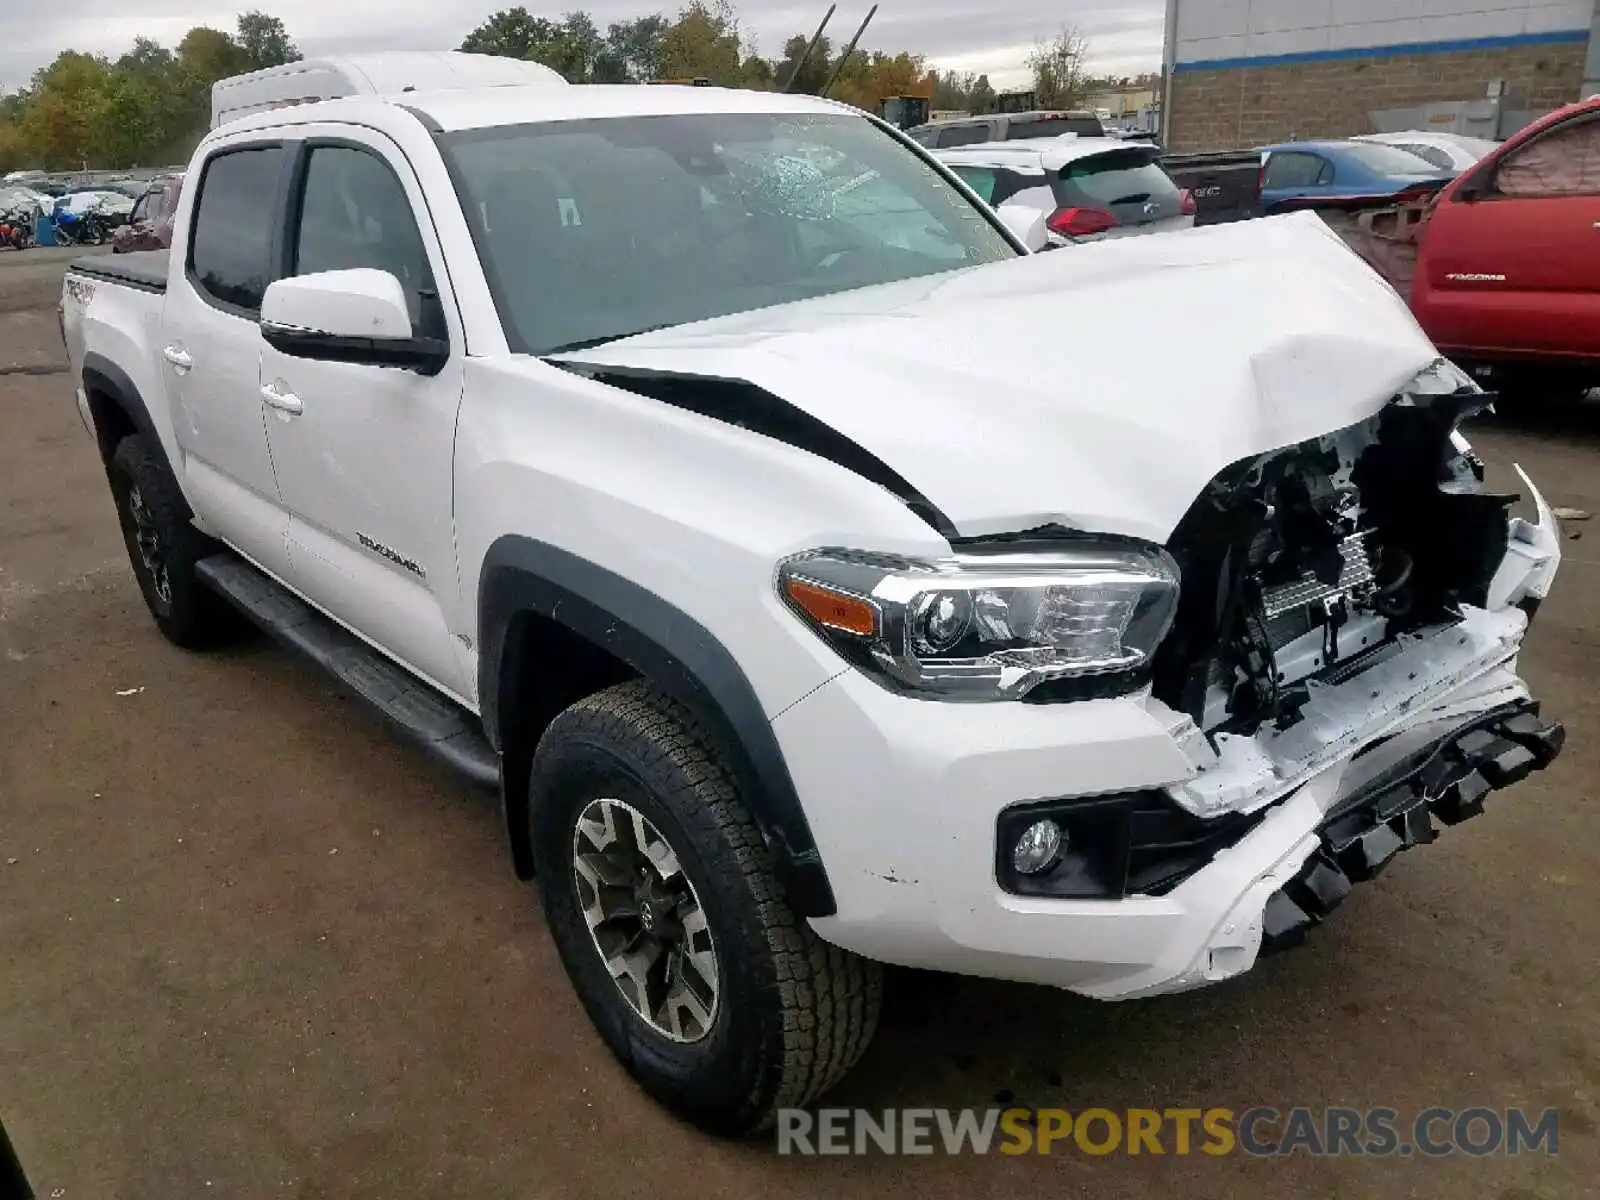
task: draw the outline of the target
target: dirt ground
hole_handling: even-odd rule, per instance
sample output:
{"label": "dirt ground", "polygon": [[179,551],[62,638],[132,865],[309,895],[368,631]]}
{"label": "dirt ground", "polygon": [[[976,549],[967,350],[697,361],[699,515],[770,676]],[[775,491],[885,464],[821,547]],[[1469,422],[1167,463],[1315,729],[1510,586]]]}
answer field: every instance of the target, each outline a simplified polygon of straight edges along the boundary
{"label": "dirt ground", "polygon": [[[512,878],[493,808],[385,733],[378,721],[268,642],[220,656],[187,655],[162,642],[145,613],[125,560],[100,466],[73,407],[52,308],[65,253],[0,254],[0,1110],[41,1198],[301,1197],[747,1197],[779,1194],[936,1200],[1024,1194],[1217,1197],[1437,1196],[1545,1200],[1596,1194],[1600,1061],[1596,788],[1600,773],[1600,529],[1573,524],[1563,577],[1530,636],[1525,672],[1571,736],[1559,762],[1358,891],[1306,945],[1219,989],[1113,1007],[1042,989],[901,975],[878,1041],[833,1101],[872,1109],[1017,1103],[1066,1108],[1321,1106],[1561,1108],[1560,1153],[1433,1160],[1114,1156],[804,1159],[778,1157],[770,1143],[725,1144],[682,1126],[644,1098],[606,1054],[572,995],[542,923],[535,891]],[[1557,504],[1600,511],[1600,416],[1583,410],[1546,423],[1496,424],[1473,435],[1497,472],[1520,459]]]}

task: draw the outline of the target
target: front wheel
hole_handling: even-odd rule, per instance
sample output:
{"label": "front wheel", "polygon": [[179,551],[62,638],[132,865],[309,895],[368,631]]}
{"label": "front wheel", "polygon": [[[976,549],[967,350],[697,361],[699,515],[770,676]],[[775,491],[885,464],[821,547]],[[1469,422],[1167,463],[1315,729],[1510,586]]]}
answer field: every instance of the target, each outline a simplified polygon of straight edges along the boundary
{"label": "front wheel", "polygon": [[630,682],[582,700],[557,717],[539,743],[531,772],[529,798],[536,873],[552,935],[578,996],[609,1048],[650,1095],[708,1131],[732,1136],[770,1126],[780,1108],[803,1106],[838,1081],[865,1051],[883,1004],[881,967],[820,940],[787,905],[759,829],[741,802],[730,774],[687,709],[644,684]]}

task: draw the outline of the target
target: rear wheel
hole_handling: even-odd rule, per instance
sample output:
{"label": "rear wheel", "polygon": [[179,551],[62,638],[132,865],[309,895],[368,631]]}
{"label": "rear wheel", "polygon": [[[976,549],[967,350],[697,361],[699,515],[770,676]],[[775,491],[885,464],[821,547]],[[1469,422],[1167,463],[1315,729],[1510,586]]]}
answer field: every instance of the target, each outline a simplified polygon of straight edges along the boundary
{"label": "rear wheel", "polygon": [[188,505],[160,455],[144,435],[131,435],[117,445],[108,468],[110,484],[131,565],[152,616],[166,639],[181,647],[198,649],[240,640],[253,631],[246,620],[200,581],[194,569],[196,562],[212,550],[210,541],[192,527]]}
{"label": "rear wheel", "polygon": [[730,776],[688,710],[642,683],[629,683],[581,700],[551,723],[534,757],[529,794],[536,871],[551,932],[575,989],[608,1047],[647,1091],[668,1107],[710,1131],[737,1136],[770,1126],[778,1109],[806,1104],[839,1080],[863,1053],[875,1029],[882,1001],[881,967],[821,941],[785,902],[769,853]]}

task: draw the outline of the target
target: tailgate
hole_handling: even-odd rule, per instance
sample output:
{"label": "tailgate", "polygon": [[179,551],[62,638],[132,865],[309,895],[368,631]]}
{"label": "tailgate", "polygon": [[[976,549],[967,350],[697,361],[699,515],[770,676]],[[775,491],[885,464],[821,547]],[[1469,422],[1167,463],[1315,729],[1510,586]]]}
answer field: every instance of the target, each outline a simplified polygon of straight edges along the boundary
{"label": "tailgate", "polygon": [[1195,225],[1210,225],[1250,219],[1259,215],[1262,160],[1258,151],[1231,151],[1221,153],[1171,154],[1161,157],[1161,165],[1179,187],[1189,191],[1196,204]]}

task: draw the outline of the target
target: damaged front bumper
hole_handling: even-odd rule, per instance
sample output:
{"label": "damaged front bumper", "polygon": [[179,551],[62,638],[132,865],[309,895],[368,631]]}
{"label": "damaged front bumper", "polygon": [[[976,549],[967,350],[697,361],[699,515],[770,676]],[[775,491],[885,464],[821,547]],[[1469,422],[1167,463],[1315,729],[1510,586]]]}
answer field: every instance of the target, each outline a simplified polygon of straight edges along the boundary
{"label": "damaged front bumper", "polygon": [[1292,879],[1269,897],[1262,913],[1260,951],[1266,954],[1301,942],[1307,930],[1328,917],[1356,883],[1371,880],[1401,852],[1436,840],[1436,820],[1449,827],[1481,814],[1489,795],[1549,766],[1565,744],[1564,726],[1540,720],[1538,702],[1528,701],[1472,722],[1336,806],[1317,831],[1318,842]]}
{"label": "damaged front bumper", "polygon": [[1126,999],[1176,993],[1222,981],[1250,970],[1261,956],[1295,944],[1336,909],[1355,884],[1374,878],[1402,851],[1435,841],[1439,829],[1481,814],[1490,795],[1551,764],[1565,744],[1562,725],[1540,719],[1538,703],[1524,694],[1518,699],[1464,715],[1428,718],[1320,772],[1261,814],[1251,832],[1165,896],[1124,900],[1127,914],[1158,905],[1173,918],[1168,941],[1154,949],[1147,968],[1074,988],[1102,999]]}
{"label": "damaged front bumper", "polygon": [[[1561,557],[1555,518],[1530,484],[1540,520],[1512,523],[1511,544],[1482,609],[1463,609],[1460,621],[1412,634],[1315,685],[1296,725],[1209,741],[1192,720],[1147,693],[1057,705],[961,705],[930,703],[895,695],[855,672],[843,672],[772,721],[838,895],[838,912],[811,922],[822,938],[869,958],[920,968],[1050,985],[1108,1001],[1179,992],[1234,978],[1329,914],[1353,883],[1372,876],[1404,848],[1431,840],[1434,828],[1478,813],[1488,793],[1550,763],[1562,745],[1560,726],[1543,722],[1516,665],[1531,611],[1547,593]],[[1036,820],[1045,808],[1053,811],[1087,867],[1060,864],[1031,891],[1005,878],[1017,812]],[[1077,830],[1075,820],[1120,806],[1128,817]],[[1147,826],[1149,808],[1167,810]],[[1117,835],[1095,841],[1096,827]]]}

